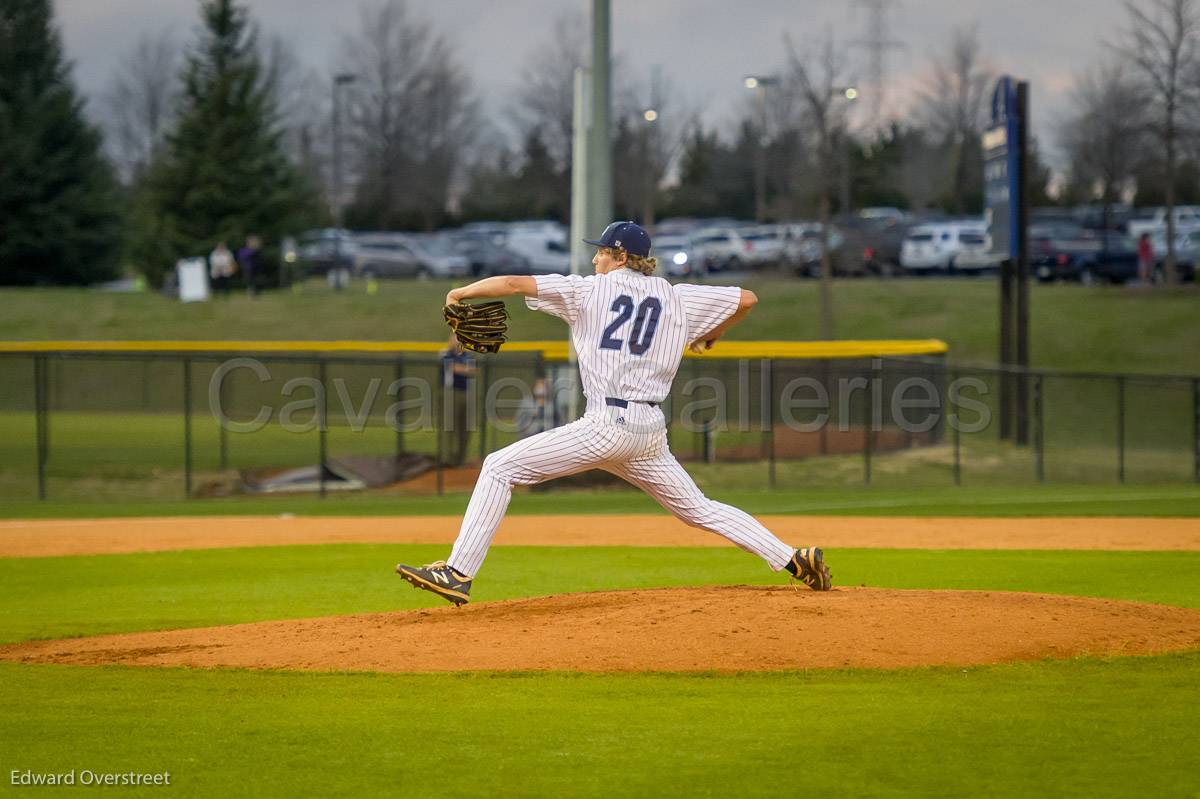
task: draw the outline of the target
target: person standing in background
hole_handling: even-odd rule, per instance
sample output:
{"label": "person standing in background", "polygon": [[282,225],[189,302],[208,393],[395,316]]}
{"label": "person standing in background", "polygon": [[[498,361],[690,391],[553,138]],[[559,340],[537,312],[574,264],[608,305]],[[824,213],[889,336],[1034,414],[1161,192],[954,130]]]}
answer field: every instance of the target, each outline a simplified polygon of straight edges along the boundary
{"label": "person standing in background", "polygon": [[1142,233],[1137,243],[1138,279],[1141,284],[1146,285],[1150,283],[1153,269],[1154,252],[1150,237],[1148,233]]}
{"label": "person standing in background", "polygon": [[258,282],[261,271],[261,239],[257,236],[252,235],[247,238],[245,246],[238,251],[237,260],[242,270],[246,284],[248,292],[252,297],[257,295],[259,289]]}
{"label": "person standing in background", "polygon": [[230,290],[230,282],[236,271],[236,264],[232,253],[224,241],[220,241],[209,257],[210,278],[216,294],[228,295]]}

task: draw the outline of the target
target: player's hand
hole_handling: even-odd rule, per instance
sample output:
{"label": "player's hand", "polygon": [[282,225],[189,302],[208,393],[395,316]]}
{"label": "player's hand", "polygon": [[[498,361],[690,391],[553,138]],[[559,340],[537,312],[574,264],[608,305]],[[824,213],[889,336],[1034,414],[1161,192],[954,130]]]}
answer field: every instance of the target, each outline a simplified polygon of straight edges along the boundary
{"label": "player's hand", "polygon": [[689,351],[695,354],[701,354],[707,350],[711,349],[715,340],[701,340],[692,341],[688,346]]}
{"label": "player's hand", "polygon": [[445,300],[444,305],[452,305],[460,301],[461,299],[458,293],[460,289],[452,289],[447,294]]}

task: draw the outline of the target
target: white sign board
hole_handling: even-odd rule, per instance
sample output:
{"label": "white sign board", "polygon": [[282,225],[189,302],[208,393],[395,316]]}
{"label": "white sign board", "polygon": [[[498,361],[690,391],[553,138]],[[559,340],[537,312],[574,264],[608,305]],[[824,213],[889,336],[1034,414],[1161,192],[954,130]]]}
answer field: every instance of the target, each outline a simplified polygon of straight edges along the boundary
{"label": "white sign board", "polygon": [[205,258],[193,258],[178,260],[176,267],[179,290],[179,297],[182,302],[200,302],[209,300],[209,288],[207,264]]}

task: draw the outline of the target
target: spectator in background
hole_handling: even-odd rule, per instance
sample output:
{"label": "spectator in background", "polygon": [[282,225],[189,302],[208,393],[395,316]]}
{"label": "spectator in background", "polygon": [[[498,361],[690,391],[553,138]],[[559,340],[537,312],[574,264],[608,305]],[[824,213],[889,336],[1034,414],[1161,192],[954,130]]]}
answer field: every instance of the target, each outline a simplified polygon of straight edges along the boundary
{"label": "spectator in background", "polygon": [[1148,233],[1142,233],[1137,243],[1138,279],[1141,284],[1146,285],[1150,283],[1151,279],[1154,261],[1154,250]]}
{"label": "spectator in background", "polygon": [[209,257],[210,278],[214,289],[215,294],[229,295],[231,280],[236,271],[236,264],[232,253],[224,241],[220,241]]}
{"label": "spectator in background", "polygon": [[237,252],[237,261],[240,266],[250,296],[256,296],[259,289],[258,283],[262,272],[261,251],[261,239],[257,236],[252,235],[247,238],[245,246]]}
{"label": "spectator in background", "polygon": [[468,423],[468,410],[470,406],[471,381],[477,369],[475,359],[464,350],[455,335],[451,333],[447,348],[441,353],[441,370],[443,385],[449,396],[450,411],[443,428],[448,437],[446,448],[446,464],[452,466],[459,466],[464,463],[470,434],[470,427]]}

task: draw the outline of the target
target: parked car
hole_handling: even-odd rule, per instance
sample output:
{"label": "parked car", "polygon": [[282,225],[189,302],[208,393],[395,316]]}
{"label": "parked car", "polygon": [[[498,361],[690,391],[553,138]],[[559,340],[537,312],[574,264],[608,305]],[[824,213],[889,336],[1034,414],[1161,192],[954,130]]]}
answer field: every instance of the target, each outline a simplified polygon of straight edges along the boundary
{"label": "parked car", "polygon": [[381,277],[452,278],[470,275],[470,264],[467,258],[454,252],[443,242],[433,238],[424,239],[396,234],[363,234],[358,237],[354,267],[355,275]]}
{"label": "parked car", "polygon": [[1006,256],[992,253],[988,247],[973,248],[962,251],[954,260],[954,269],[956,273],[967,275],[981,275],[998,273]]}
{"label": "parked car", "polygon": [[570,272],[570,252],[566,242],[566,237],[552,228],[518,228],[509,230],[504,240],[504,247],[522,259],[522,269],[527,270],[529,274],[566,274]]}
{"label": "parked car", "polygon": [[901,247],[907,231],[912,224],[909,217],[896,209],[884,208],[869,208],[852,215],[845,215],[838,218],[837,229],[845,238],[844,245],[843,270],[846,274],[888,276],[898,273]]}
{"label": "parked car", "polygon": [[753,253],[753,243],[746,241],[734,227],[722,227],[720,228],[704,228],[696,231],[691,235],[690,243],[692,250],[702,269],[707,272],[744,270],[752,261]]}
{"label": "parked car", "polygon": [[1076,281],[1088,285],[1103,281],[1118,283],[1136,279],[1138,274],[1136,242],[1131,238],[1117,233],[1103,234],[1081,228],[1046,228],[1032,227],[1029,233],[1031,271],[1040,282],[1060,280]]}
{"label": "parked car", "polygon": [[860,219],[867,220],[885,220],[894,224],[904,222],[907,218],[907,214],[899,208],[891,207],[867,207],[860,210],[857,215]]}
{"label": "parked car", "polygon": [[703,275],[698,259],[694,257],[687,237],[680,235],[659,235],[653,239],[653,246],[652,253],[657,259],[665,276],[672,277],[683,277]]}
{"label": "parked car", "polygon": [[[789,223],[784,226],[785,238],[783,256],[790,269],[800,276],[816,277],[820,275],[821,255],[821,233],[822,227],[819,222],[807,223]],[[829,230],[828,245],[834,259],[834,274],[847,273],[847,259],[843,257],[843,247],[846,238],[837,228],[831,225]]]}
{"label": "parked car", "polygon": [[[1177,273],[1181,282],[1194,281],[1197,260],[1200,259],[1200,228],[1182,232],[1176,236],[1175,247]],[[1165,232],[1151,236],[1151,244],[1155,257],[1153,280],[1158,283],[1165,283],[1165,268],[1167,253],[1166,236]]]}
{"label": "parked car", "polygon": [[[1129,235],[1136,240],[1143,233],[1153,234],[1166,231],[1167,214],[1165,207],[1160,207],[1151,210],[1148,215],[1136,217],[1129,222],[1127,228]],[[1190,229],[1200,227],[1200,206],[1176,206],[1173,213],[1177,233],[1180,229]]]}
{"label": "parked car", "polygon": [[355,263],[356,243],[351,233],[343,229],[328,228],[306,231],[299,236],[296,244],[294,257],[297,270],[302,274],[317,275],[327,275],[331,270],[342,269],[349,270]]}
{"label": "parked car", "polygon": [[472,275],[478,277],[502,274],[529,274],[527,259],[504,246],[506,236],[504,232],[495,233],[480,232],[455,231],[447,235],[450,248],[456,253],[466,258],[469,262]]}
{"label": "parked car", "polygon": [[783,225],[759,225],[742,228],[737,231],[744,241],[750,245],[748,261],[750,266],[758,268],[778,266],[784,258],[786,244],[788,240],[787,228]]}
{"label": "parked car", "polygon": [[901,246],[900,266],[909,273],[954,272],[956,258],[964,252],[971,251],[977,253],[986,249],[986,224],[981,220],[951,221],[918,225],[909,230]]}

